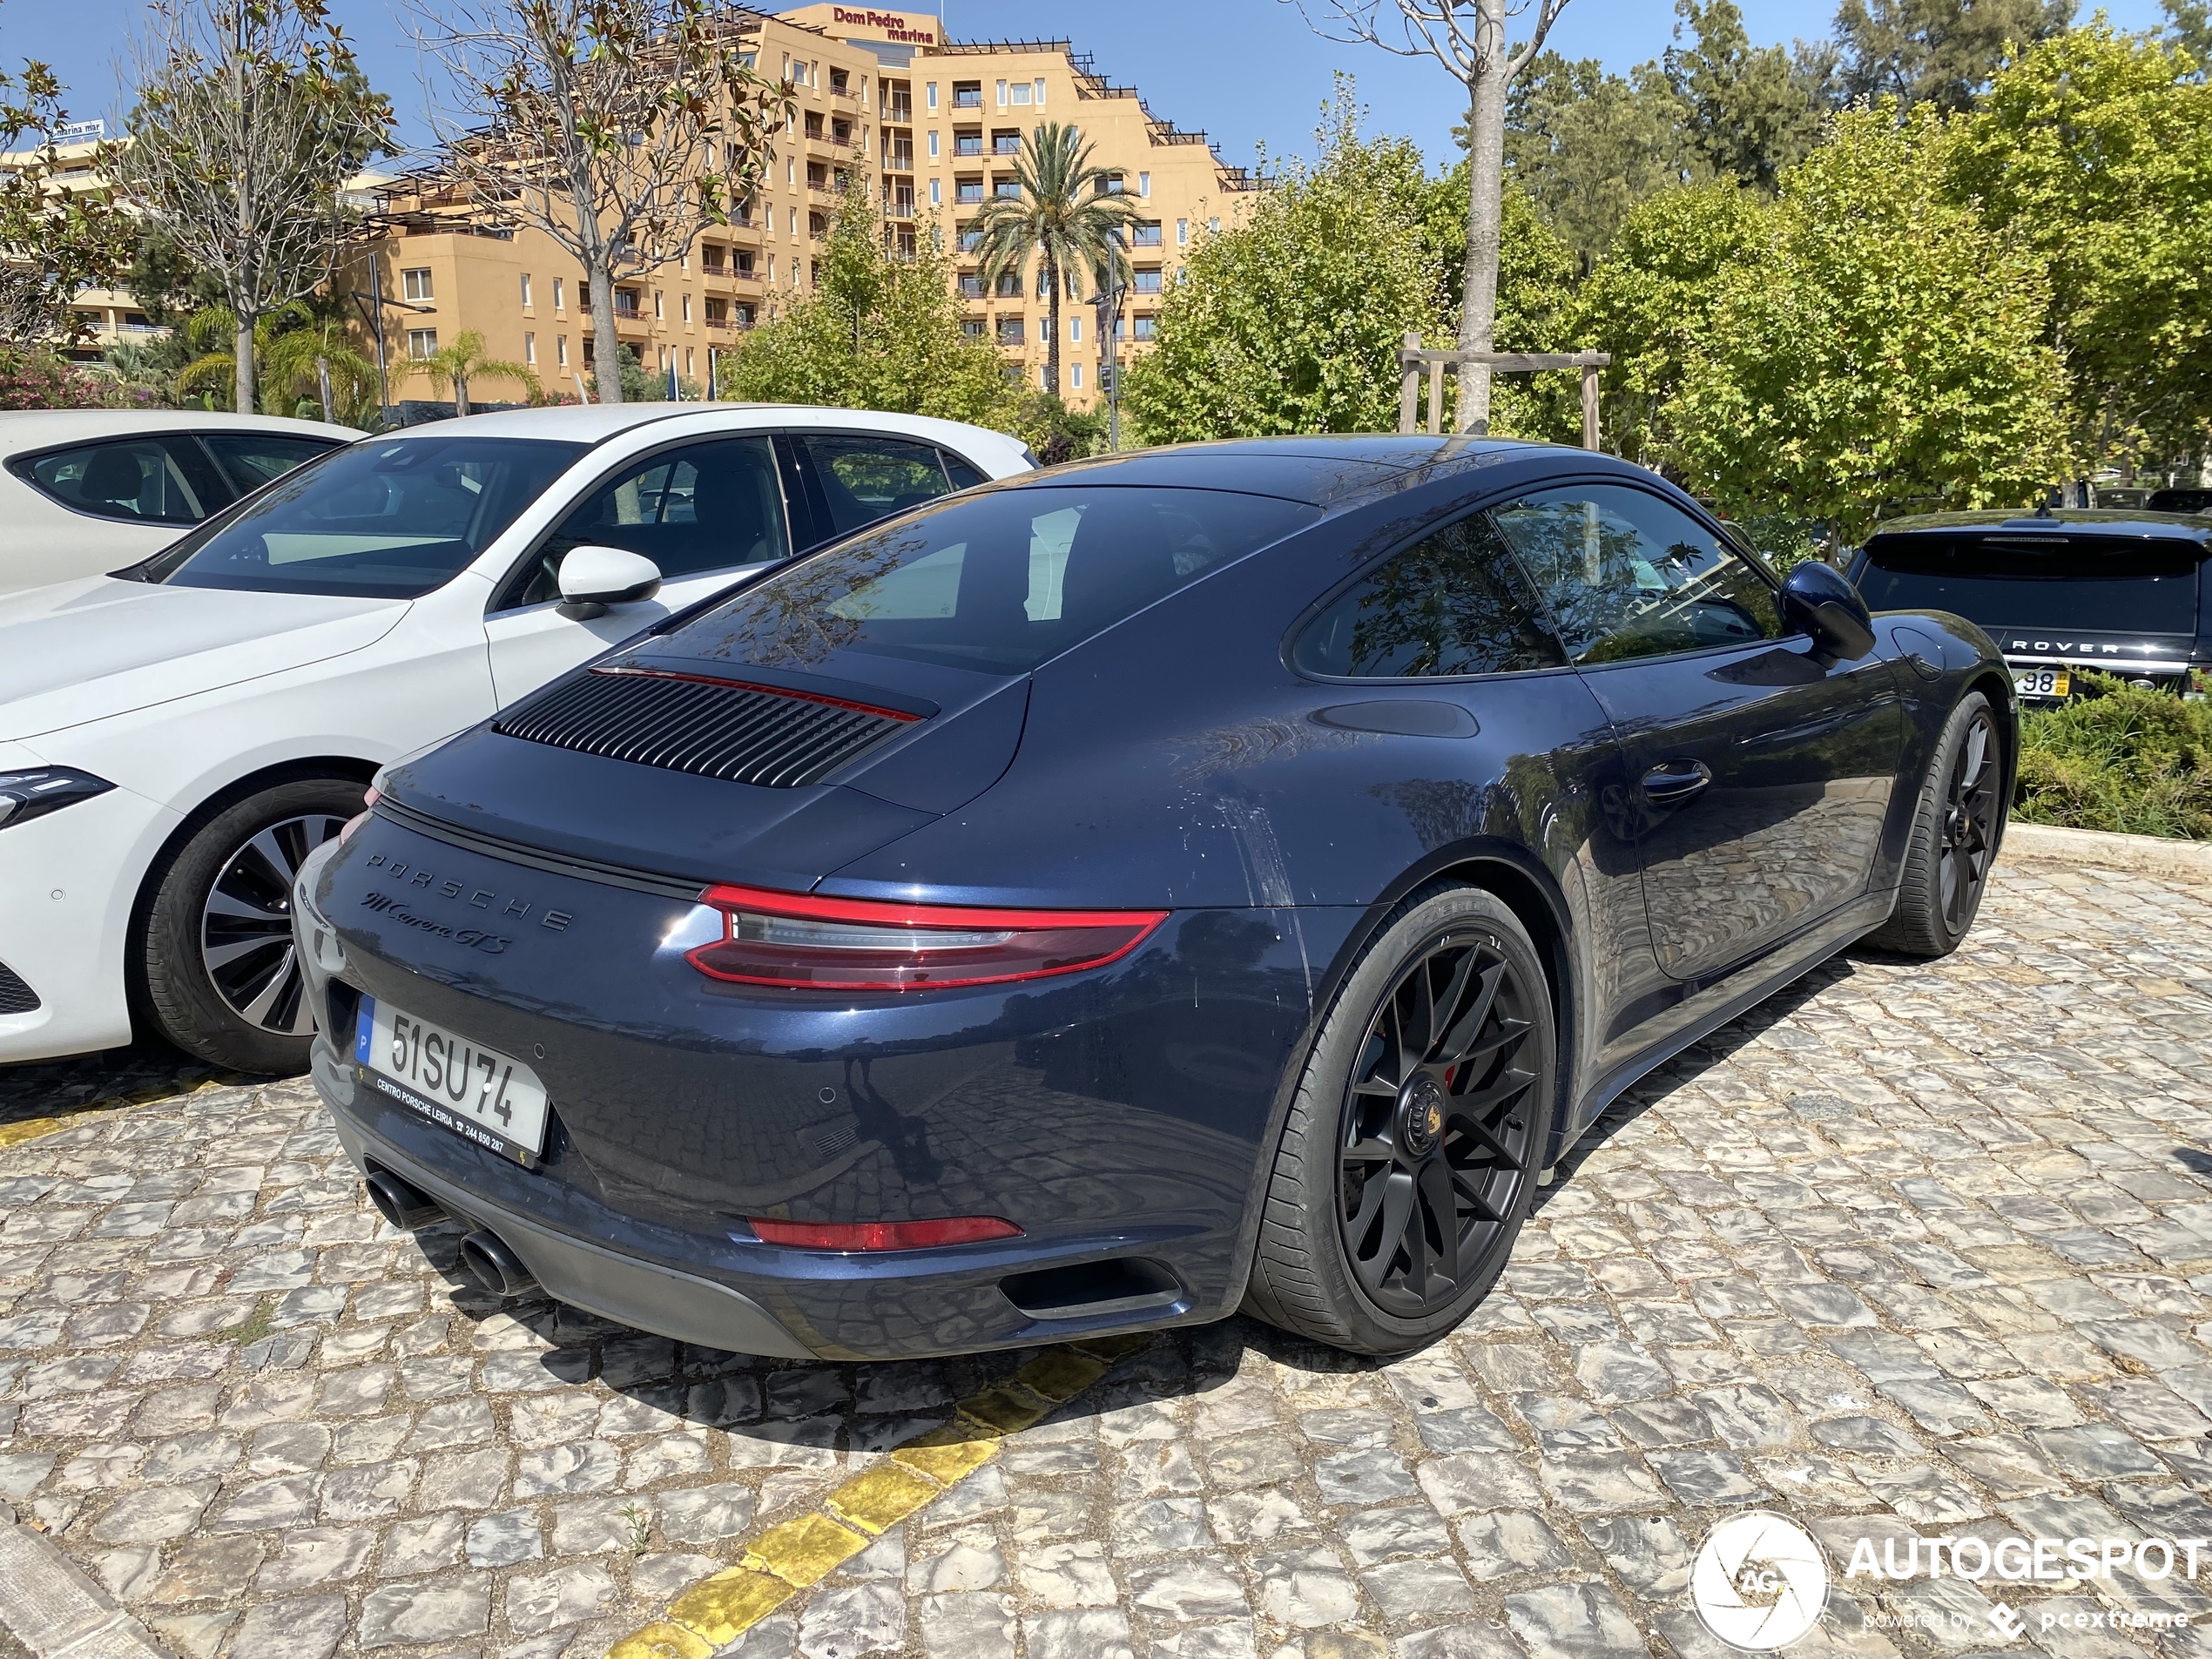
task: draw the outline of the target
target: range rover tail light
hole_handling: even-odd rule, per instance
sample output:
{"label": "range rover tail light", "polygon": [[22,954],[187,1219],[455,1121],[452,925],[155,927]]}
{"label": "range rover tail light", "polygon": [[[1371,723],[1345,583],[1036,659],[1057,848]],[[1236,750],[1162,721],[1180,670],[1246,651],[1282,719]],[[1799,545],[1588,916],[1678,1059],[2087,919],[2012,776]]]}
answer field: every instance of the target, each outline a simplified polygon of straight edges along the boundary
{"label": "range rover tail light", "polygon": [[701,973],[719,981],[769,987],[840,992],[918,990],[993,984],[1046,977],[1100,967],[1130,954],[1166,919],[1166,911],[1062,911],[914,905],[799,894],[732,886],[714,886],[702,893],[700,902],[724,914],[724,936],[686,953],[686,960]]}

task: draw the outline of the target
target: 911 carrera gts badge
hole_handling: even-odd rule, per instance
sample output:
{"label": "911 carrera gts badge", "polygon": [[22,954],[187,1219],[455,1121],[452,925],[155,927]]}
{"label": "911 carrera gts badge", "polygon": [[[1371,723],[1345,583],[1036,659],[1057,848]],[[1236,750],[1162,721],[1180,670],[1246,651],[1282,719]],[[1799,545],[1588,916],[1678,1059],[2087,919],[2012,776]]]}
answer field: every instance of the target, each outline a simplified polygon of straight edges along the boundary
{"label": "911 carrera gts badge", "polygon": [[536,912],[540,927],[563,933],[574,920],[573,914],[556,909],[537,910],[532,902],[509,897],[501,905],[501,895],[489,889],[470,889],[464,883],[449,880],[441,881],[433,872],[388,858],[380,852],[368,856],[363,867],[380,870],[386,877],[409,889],[462,901],[479,910],[494,911],[502,920],[525,921]]}
{"label": "911 carrera gts badge", "polygon": [[473,928],[456,929],[414,914],[401,899],[389,894],[373,892],[361,895],[361,905],[401,923],[488,954],[503,954],[511,940]]}

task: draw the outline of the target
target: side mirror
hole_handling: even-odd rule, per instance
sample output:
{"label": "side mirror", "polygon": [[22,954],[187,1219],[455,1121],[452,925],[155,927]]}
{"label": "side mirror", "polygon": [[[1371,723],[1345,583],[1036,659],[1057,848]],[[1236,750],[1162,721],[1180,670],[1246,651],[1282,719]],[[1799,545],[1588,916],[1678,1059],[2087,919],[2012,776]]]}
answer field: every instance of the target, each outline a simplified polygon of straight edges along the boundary
{"label": "side mirror", "polygon": [[558,613],[573,620],[588,620],[604,615],[609,607],[650,599],[661,588],[662,575],[655,563],[634,552],[606,546],[582,545],[570,550],[559,565],[558,583],[562,597]]}
{"label": "side mirror", "polygon": [[1854,660],[1869,655],[1875,647],[1875,637],[1870,612],[1854,585],[1831,566],[1817,559],[1804,559],[1792,567],[1784,577],[1779,606],[1785,626],[1811,634],[1818,652],[1837,660]]}

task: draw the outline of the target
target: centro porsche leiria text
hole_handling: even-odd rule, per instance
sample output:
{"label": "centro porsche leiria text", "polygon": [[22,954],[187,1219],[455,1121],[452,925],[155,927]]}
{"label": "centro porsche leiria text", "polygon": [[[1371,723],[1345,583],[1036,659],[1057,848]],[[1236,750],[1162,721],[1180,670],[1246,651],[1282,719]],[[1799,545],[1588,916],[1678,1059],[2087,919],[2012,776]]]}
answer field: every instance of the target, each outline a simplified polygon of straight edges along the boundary
{"label": "centro porsche leiria text", "polygon": [[320,1089],[381,1211],[400,1225],[461,1224],[462,1259],[493,1288],[546,1292],[637,1327],[719,1349],[819,1358],[913,1357],[1252,1313],[1360,1352],[1408,1351],[1460,1320],[1501,1272],[1540,1180],[1611,1098],[1652,1067],[1855,939],[1936,957],[1965,936],[2002,834],[2016,748],[2013,679],[1986,636],[1942,613],[1870,615],[1849,582],[1817,562],[1777,578],[1734,533],[1654,475],[1603,456],[1536,446],[1412,437],[1240,442],[1118,456],[1009,479],[905,512],[651,630],[378,779],[370,808],[302,867],[293,894]]}

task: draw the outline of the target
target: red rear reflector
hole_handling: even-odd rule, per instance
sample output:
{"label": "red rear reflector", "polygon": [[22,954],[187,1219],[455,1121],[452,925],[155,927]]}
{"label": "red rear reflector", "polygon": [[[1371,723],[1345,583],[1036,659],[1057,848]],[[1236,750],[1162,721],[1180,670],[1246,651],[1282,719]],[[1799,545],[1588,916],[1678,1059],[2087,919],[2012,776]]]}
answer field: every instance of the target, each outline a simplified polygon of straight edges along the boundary
{"label": "red rear reflector", "polygon": [[893,991],[983,985],[1043,977],[1103,966],[1128,954],[1167,917],[1166,911],[1049,911],[891,903],[716,885],[701,894],[701,902],[725,913],[725,936],[686,953],[696,969],[719,981],[783,988],[835,991]]}
{"label": "red rear reflector", "polygon": [[927,1248],[1021,1236],[1021,1229],[1002,1219],[985,1216],[903,1222],[848,1224],[806,1224],[762,1218],[747,1218],[757,1234],[765,1243],[787,1247],[844,1251],[885,1251]]}

